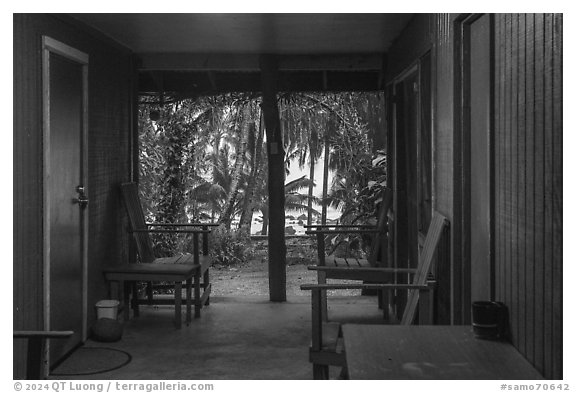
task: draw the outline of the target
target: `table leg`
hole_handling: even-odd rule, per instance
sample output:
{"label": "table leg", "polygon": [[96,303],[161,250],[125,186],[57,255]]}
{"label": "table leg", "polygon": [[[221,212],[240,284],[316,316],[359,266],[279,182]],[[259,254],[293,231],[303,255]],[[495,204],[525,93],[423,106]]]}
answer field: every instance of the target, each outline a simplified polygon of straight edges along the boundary
{"label": "table leg", "polygon": [[389,290],[379,290],[378,293],[379,299],[379,303],[380,303],[383,315],[383,319],[386,321],[390,321],[390,304],[391,294]]}
{"label": "table leg", "polygon": [[118,283],[117,281],[109,281],[109,298],[112,299],[121,300],[119,296],[119,292]]}
{"label": "table leg", "polygon": [[138,288],[137,281],[133,281],[129,283],[131,283],[132,295],[132,307],[134,311],[134,317],[139,317],[139,305],[138,292]]}
{"label": "table leg", "polygon": [[[204,275],[203,286],[205,292],[207,288],[208,288],[210,284],[209,269],[206,269],[205,273],[204,271]],[[206,298],[205,305],[208,306],[210,302],[210,298],[209,296]]]}
{"label": "table leg", "polygon": [[194,317],[196,318],[200,318],[200,312],[202,304],[201,303],[200,285],[201,277],[201,269],[199,268],[195,271],[194,278],[194,300],[195,308]]}
{"label": "table leg", "polygon": [[129,319],[130,308],[131,304],[130,299],[130,282],[128,281],[122,281],[123,291],[123,297],[122,301],[124,305],[124,321],[128,321]]}
{"label": "table leg", "polygon": [[191,301],[192,293],[192,277],[189,277],[186,281],[186,323],[189,325],[191,321],[191,307],[192,299]]}
{"label": "table leg", "polygon": [[[320,297],[322,312],[322,321],[326,322],[328,319],[327,295],[326,291],[325,290],[320,292]],[[318,270],[317,274],[318,278],[318,284],[326,284],[326,272]]]}
{"label": "table leg", "polygon": [[181,313],[182,291],[182,282],[178,281],[176,282],[175,283],[175,308],[176,328],[179,329],[181,328],[181,320],[182,318]]}

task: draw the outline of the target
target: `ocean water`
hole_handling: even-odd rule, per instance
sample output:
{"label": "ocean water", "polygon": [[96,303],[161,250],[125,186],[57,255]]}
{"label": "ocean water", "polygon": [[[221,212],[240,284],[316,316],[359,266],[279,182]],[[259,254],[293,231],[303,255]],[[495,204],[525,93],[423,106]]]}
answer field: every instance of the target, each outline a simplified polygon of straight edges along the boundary
{"label": "ocean water", "polygon": [[[307,223],[306,215],[302,213],[286,212],[285,226],[286,228],[291,227],[295,230],[295,235],[304,235],[306,230],[304,227]],[[260,234],[262,229],[262,214],[260,213],[254,215],[251,226],[251,235]],[[328,223],[336,223],[340,216],[340,212],[334,209],[328,209],[327,218]],[[239,219],[235,219],[232,223],[233,228],[237,227]],[[313,219],[313,224],[321,223],[319,216],[315,222]]]}

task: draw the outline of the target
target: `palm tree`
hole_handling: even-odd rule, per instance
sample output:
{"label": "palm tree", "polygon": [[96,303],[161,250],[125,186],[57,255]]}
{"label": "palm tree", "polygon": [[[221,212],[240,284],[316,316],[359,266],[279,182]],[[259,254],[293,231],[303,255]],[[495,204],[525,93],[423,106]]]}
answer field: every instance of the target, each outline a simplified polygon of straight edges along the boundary
{"label": "palm tree", "polygon": [[[312,181],[305,177],[306,175],[285,184],[285,211],[307,212],[309,210],[308,203],[309,199],[314,203],[318,203],[320,202],[319,198],[300,193],[299,191],[308,187]],[[264,192],[261,192],[261,197],[254,210],[262,212],[263,220],[262,235],[267,235],[268,221],[269,216],[268,207],[268,198],[265,191],[267,189],[266,185],[263,185]],[[317,216],[321,214],[317,210],[313,209],[313,214]]]}
{"label": "palm tree", "polygon": [[249,140],[249,146],[248,151],[250,158],[249,162],[250,170],[243,198],[243,205],[239,225],[239,229],[249,234],[254,210],[256,202],[256,197],[258,185],[262,183],[267,173],[267,165],[264,164],[267,158],[265,153],[264,144],[264,131],[262,113],[258,106],[256,106],[256,112],[259,118],[259,126],[257,131],[255,127],[250,129]]}
{"label": "palm tree", "polygon": [[226,228],[230,228],[231,222],[233,218],[233,213],[234,207],[237,202],[240,191],[240,183],[243,173],[245,164],[247,147],[248,136],[250,124],[248,120],[248,106],[245,106],[243,110],[242,123],[239,130],[238,137],[238,142],[234,148],[234,152],[235,162],[232,174],[230,189],[227,195],[227,199],[218,222],[224,224]]}

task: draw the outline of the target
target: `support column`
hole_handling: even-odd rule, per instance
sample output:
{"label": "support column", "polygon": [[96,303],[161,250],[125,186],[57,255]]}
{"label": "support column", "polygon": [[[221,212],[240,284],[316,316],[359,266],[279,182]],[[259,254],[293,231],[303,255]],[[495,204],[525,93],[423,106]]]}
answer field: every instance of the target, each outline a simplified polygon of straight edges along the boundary
{"label": "support column", "polygon": [[268,195],[269,223],[268,242],[269,258],[268,262],[269,268],[269,286],[270,300],[280,302],[286,301],[286,263],[285,226],[285,198],[284,183],[285,179],[284,154],[277,99],[278,65],[276,56],[270,55],[261,55],[260,63],[263,99],[262,106],[266,131],[268,160]]}

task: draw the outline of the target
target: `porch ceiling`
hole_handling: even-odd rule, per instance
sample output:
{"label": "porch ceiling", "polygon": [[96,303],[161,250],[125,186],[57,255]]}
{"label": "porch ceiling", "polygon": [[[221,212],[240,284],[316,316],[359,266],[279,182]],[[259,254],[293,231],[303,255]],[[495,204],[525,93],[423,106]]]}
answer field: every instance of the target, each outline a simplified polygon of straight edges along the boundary
{"label": "porch ceiling", "polygon": [[188,95],[230,91],[256,91],[260,90],[259,54],[278,54],[280,89],[285,91],[372,90],[381,89],[385,64],[385,54],[414,14],[71,14],[71,16],[133,51],[140,59],[140,93],[150,93],[162,91]]}
{"label": "porch ceiling", "polygon": [[320,54],[380,53],[386,51],[410,18],[412,14],[73,14],[74,17],[102,32],[139,54],[150,53],[235,53]]}

